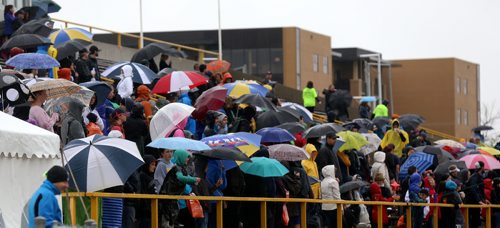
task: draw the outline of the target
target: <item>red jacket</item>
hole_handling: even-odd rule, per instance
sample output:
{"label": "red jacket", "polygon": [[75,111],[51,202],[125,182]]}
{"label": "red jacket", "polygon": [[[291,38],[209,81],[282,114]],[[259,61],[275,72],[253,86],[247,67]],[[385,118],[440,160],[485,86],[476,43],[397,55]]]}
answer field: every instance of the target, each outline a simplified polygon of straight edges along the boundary
{"label": "red jacket", "polygon": [[[381,187],[375,182],[373,182],[370,187],[371,199],[373,201],[381,201],[392,202],[393,198],[391,197],[387,198],[383,197]],[[372,219],[376,224],[378,221],[378,206],[374,205],[372,208]],[[387,213],[387,209],[386,206],[382,206],[383,212],[382,211],[383,219],[383,224],[388,224],[389,221]]]}

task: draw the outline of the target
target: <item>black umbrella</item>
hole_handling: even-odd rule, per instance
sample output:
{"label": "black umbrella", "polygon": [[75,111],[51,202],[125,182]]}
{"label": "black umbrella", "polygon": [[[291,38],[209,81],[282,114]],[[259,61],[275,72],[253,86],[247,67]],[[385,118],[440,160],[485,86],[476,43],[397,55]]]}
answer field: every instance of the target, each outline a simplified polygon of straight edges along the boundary
{"label": "black umbrella", "polygon": [[162,43],[150,43],[138,51],[134,54],[131,60],[131,62],[135,62],[140,63],[144,60],[149,60],[160,54],[166,54],[171,56],[180,57],[185,57],[184,53],[173,48],[170,45]]}
{"label": "black umbrella", "polygon": [[81,83],[80,86],[83,86],[95,92],[95,93],[97,100],[97,107],[104,103],[105,99],[109,96],[108,95],[112,90],[111,86],[106,83],[98,81],[93,81],[95,82],[89,82]]}
{"label": "black umbrella", "polygon": [[448,152],[443,150],[442,148],[435,146],[421,146],[414,149],[417,151],[421,151],[425,153],[436,155],[439,163],[442,163],[450,160],[448,155],[447,157],[445,154],[445,153],[449,154]]}
{"label": "black umbrella", "polygon": [[7,50],[16,47],[22,48],[26,48],[35,47],[43,45],[48,45],[52,44],[50,40],[51,39],[34,34],[22,34],[13,37],[6,41],[0,48],[0,50]]}
{"label": "black umbrella", "polygon": [[404,114],[399,117],[400,126],[404,129],[408,131],[415,129],[421,124],[424,122],[425,122],[425,120],[422,116],[415,114]]}
{"label": "black umbrella", "polygon": [[0,72],[0,97],[1,101],[0,105],[4,110],[8,106],[13,106],[24,103],[29,99],[30,91],[27,86],[22,83],[17,76],[3,72]]}
{"label": "black umbrella", "polygon": [[234,103],[241,104],[241,103],[246,104],[250,104],[250,105],[259,107],[264,109],[271,110],[277,110],[276,108],[268,99],[257,94],[247,94],[243,95],[234,101]]}
{"label": "black umbrella", "polygon": [[306,131],[305,130],[305,126],[298,122],[292,122],[288,123],[284,123],[277,126],[275,127],[280,128],[281,128],[286,130],[295,135],[295,134]]}
{"label": "black umbrella", "polygon": [[240,161],[251,162],[251,159],[247,157],[248,156],[243,153],[235,148],[219,147],[217,147],[210,150],[194,151],[192,155],[196,155],[214,159],[223,160],[231,160]]}
{"label": "black umbrella", "polygon": [[437,175],[444,176],[448,174],[449,174],[449,168],[452,164],[453,165],[457,166],[458,169],[463,170],[467,170],[467,167],[465,162],[460,160],[451,160],[446,162],[445,162],[438,165],[434,171],[434,174]]}
{"label": "black umbrella", "polygon": [[372,118],[372,123],[379,129],[383,129],[384,126],[390,125],[391,121],[389,118],[385,117],[377,117],[373,119]]}
{"label": "black umbrella", "polygon": [[[328,124],[322,124],[314,126],[308,129],[304,132],[304,138],[318,138],[324,136],[329,133],[336,133],[341,131],[344,130],[343,128],[337,125],[326,123]],[[334,127],[337,126],[339,127]]]}
{"label": "black umbrella", "polygon": [[257,116],[256,121],[256,125],[257,130],[259,130],[266,127],[274,127],[281,124],[285,123],[294,122],[298,122],[299,118],[296,116],[288,112],[284,111],[275,111],[272,110],[264,112]]}
{"label": "black umbrella", "polygon": [[361,188],[361,187],[369,185],[369,183],[368,182],[356,180],[357,181],[352,181],[345,183],[340,186],[340,192],[341,194],[357,189]]}
{"label": "black umbrella", "polygon": [[472,129],[473,132],[482,131],[484,131],[493,130],[494,128],[490,126],[485,125],[481,125],[481,126],[476,127]]}
{"label": "black umbrella", "polygon": [[35,19],[28,22],[22,25],[12,36],[14,36],[24,34],[36,34],[44,37],[48,37],[53,31],[53,28],[54,22],[52,21],[48,18],[41,18],[39,19]]}
{"label": "black umbrella", "polygon": [[333,110],[346,110],[351,104],[353,98],[349,91],[343,90],[339,90],[340,89],[337,90],[329,96],[329,100],[328,101]]}
{"label": "black umbrella", "polygon": [[48,14],[45,10],[38,6],[28,6],[20,9],[19,11],[23,11],[27,14],[30,19],[37,19],[46,18],[48,17],[47,13]]}
{"label": "black umbrella", "polygon": [[352,131],[354,128],[359,129],[360,134],[361,133],[367,133],[368,131],[369,130],[363,127],[359,124],[355,122],[349,122],[344,124],[341,126],[350,131]]}
{"label": "black umbrella", "polygon": [[356,118],[358,119],[353,119],[352,122],[356,123],[362,127],[360,128],[363,128],[369,130],[373,130],[374,125],[372,121],[368,119],[362,118]]}
{"label": "black umbrella", "polygon": [[56,45],[57,53],[57,60],[60,60],[72,55],[73,55],[77,52],[85,48],[92,43],[89,42],[84,40],[79,39],[75,39],[63,43],[57,46]]}

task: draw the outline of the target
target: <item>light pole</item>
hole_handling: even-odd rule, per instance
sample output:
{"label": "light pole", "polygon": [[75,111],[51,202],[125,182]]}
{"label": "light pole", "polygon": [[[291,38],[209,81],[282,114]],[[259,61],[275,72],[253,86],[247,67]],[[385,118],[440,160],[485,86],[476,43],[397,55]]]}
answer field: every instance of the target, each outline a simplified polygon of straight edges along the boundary
{"label": "light pole", "polygon": [[[376,57],[377,59],[377,70],[378,90],[378,94],[379,104],[382,104],[382,89],[381,70],[381,54],[379,53],[376,53],[372,54],[363,54],[359,56],[362,58],[367,58]],[[371,78],[370,79],[371,81]]]}
{"label": "light pole", "polygon": [[222,60],[222,40],[221,23],[221,15],[220,4],[220,0],[217,0],[218,4],[218,59],[221,60]]}
{"label": "light pole", "polygon": [[140,18],[140,35],[139,48],[142,48],[144,46],[143,31],[143,18],[142,13],[143,15],[142,8],[142,0],[139,0],[139,4]]}

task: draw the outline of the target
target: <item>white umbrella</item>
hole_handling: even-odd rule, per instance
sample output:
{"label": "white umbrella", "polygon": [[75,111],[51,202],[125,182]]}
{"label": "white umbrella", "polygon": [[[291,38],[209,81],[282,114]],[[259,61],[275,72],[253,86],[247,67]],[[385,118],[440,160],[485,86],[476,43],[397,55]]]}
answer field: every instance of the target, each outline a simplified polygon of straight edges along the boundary
{"label": "white umbrella", "polygon": [[464,150],[466,149],[464,145],[460,143],[453,140],[445,139],[441,139],[443,140],[438,140],[434,142],[435,144],[439,145],[448,146],[454,148],[461,149],[459,150]]}
{"label": "white umbrella", "polygon": [[381,143],[381,140],[378,135],[377,135],[373,133],[362,133],[362,135],[366,137],[369,144],[366,145],[362,147],[360,151],[364,153],[366,155],[371,153],[377,151]]}
{"label": "white umbrella", "polygon": [[159,110],[153,117],[150,124],[150,131],[151,139],[153,140],[164,137],[171,133],[176,127],[180,123],[185,119],[191,115],[195,108],[181,103],[170,103]]}

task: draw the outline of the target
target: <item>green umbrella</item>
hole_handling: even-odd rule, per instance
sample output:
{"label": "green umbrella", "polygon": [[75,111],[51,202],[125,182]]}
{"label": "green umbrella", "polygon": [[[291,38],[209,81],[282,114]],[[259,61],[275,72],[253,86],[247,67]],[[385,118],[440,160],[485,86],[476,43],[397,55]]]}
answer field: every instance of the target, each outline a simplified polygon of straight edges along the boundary
{"label": "green umbrella", "polygon": [[283,166],[280,162],[276,160],[263,157],[255,157],[251,158],[252,162],[246,162],[241,164],[240,168],[244,173],[262,177],[281,177],[289,172],[287,168]]}
{"label": "green umbrella", "polygon": [[338,151],[342,151],[354,149],[359,150],[364,146],[368,144],[369,144],[365,136],[361,135],[360,133],[349,131],[348,131],[337,132],[337,136],[341,137],[345,144],[340,147]]}

